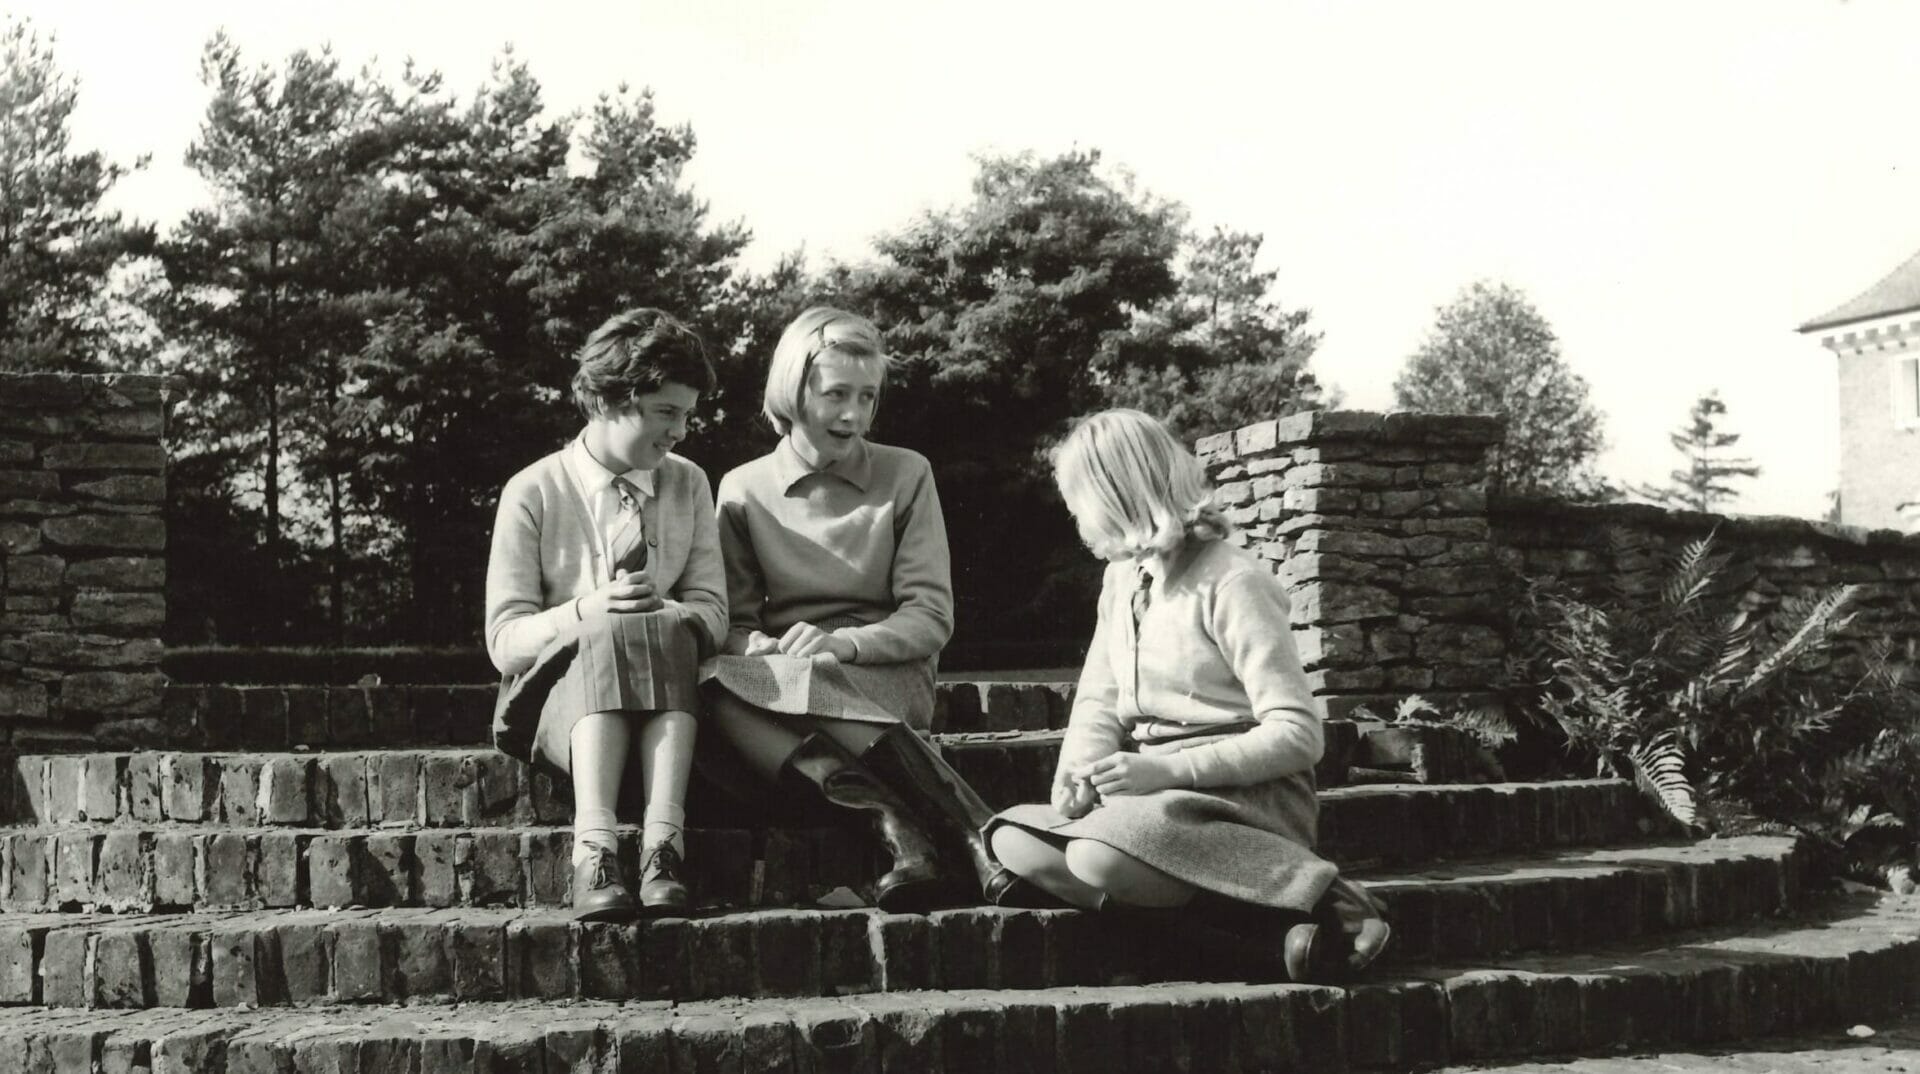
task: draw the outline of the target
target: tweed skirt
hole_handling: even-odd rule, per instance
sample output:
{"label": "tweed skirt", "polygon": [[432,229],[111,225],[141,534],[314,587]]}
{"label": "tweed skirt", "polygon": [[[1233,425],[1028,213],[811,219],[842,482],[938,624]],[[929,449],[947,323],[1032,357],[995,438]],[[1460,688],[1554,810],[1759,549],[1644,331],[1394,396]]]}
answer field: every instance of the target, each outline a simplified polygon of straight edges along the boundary
{"label": "tweed skirt", "polygon": [[903,723],[922,732],[930,726],[934,704],[934,669],[931,660],[884,664],[846,664],[780,655],[762,656],[720,656],[709,659],[701,668],[701,683],[708,689],[720,689],[766,712],[797,719],[826,718],[877,724]]}
{"label": "tweed skirt", "polygon": [[571,775],[571,730],[582,717],[595,712],[699,711],[699,642],[696,628],[685,613],[670,608],[655,612],[602,615],[568,625],[538,656],[531,670],[503,682],[493,728],[495,745],[502,750]]}
{"label": "tweed skirt", "polygon": [[1317,823],[1317,801],[1310,772],[1247,786],[1164,790],[1149,794],[1108,797],[1082,818],[1069,820],[1047,804],[1019,804],[997,814],[983,829],[989,834],[1000,824],[1011,824],[1056,844],[1075,839],[1092,839],[1188,883],[1244,902],[1309,913],[1338,874],[1336,867],[1313,853]]}

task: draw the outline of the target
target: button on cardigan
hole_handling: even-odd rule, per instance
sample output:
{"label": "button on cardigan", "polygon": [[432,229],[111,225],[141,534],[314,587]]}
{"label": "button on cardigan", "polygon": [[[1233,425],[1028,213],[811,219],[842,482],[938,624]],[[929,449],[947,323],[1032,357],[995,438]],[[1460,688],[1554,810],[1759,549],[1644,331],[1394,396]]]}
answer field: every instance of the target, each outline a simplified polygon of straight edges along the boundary
{"label": "button on cardigan", "polygon": [[1133,562],[1112,563],[1105,572],[1094,637],[1076,692],[1060,763],[1062,769],[1099,759],[1119,750],[1130,736],[1145,753],[1175,754],[1196,787],[1244,786],[1305,772],[1319,761],[1323,748],[1323,704],[1312,694],[1292,639],[1285,589],[1260,560],[1227,542],[1190,539],[1155,574],[1136,633],[1133,609],[1140,571]]}
{"label": "button on cardigan", "polygon": [[754,629],[778,637],[795,623],[847,619],[854,622],[833,632],[854,642],[857,664],[895,663],[933,657],[951,637],[954,619],[948,542],[929,461],[911,450],[859,440],[847,458],[819,472],[809,468],[785,437],[772,453],[734,469],[721,480],[718,491],[719,539],[724,552],[732,616],[726,652],[741,653]]}
{"label": "button on cardigan", "polygon": [[[573,599],[589,595],[605,582],[608,572],[587,504],[564,462],[565,448],[533,463],[510,479],[503,490],[493,533],[486,582],[486,644],[491,661],[503,674],[516,675],[529,669],[542,649],[557,636],[562,623],[574,619]],[[654,472],[653,497],[645,504],[650,534],[656,535],[646,570],[669,608],[677,608],[697,630],[703,652],[712,652],[726,634],[726,594],[709,479],[696,464],[670,453]]]}

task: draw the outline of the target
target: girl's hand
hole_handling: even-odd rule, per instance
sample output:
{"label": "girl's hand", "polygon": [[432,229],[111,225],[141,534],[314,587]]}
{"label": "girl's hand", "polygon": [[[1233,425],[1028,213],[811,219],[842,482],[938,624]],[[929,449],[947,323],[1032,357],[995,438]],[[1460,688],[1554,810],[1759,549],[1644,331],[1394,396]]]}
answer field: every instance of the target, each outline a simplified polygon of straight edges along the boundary
{"label": "girl's hand", "polygon": [[855,655],[855,649],[852,641],[803,621],[794,624],[778,642],[779,651],[788,655],[803,658],[826,654],[843,663],[851,663]]}
{"label": "girl's hand", "polygon": [[655,612],[664,606],[664,601],[656,591],[648,574],[644,571],[632,571],[620,570],[613,579],[579,601],[577,609],[581,619],[593,615]]}
{"label": "girl's hand", "polygon": [[766,633],[756,630],[751,632],[745,646],[744,655],[749,656],[759,656],[777,654],[779,650],[779,641]]}
{"label": "girl's hand", "polygon": [[1137,753],[1117,752],[1088,766],[1088,772],[1092,785],[1102,797],[1121,795],[1141,795],[1184,785],[1181,775],[1168,757],[1143,755]]}
{"label": "girl's hand", "polygon": [[1076,766],[1073,770],[1062,769],[1057,771],[1051,794],[1051,803],[1056,812],[1069,819],[1075,819],[1085,815],[1098,804],[1098,796],[1085,774],[1087,766]]}

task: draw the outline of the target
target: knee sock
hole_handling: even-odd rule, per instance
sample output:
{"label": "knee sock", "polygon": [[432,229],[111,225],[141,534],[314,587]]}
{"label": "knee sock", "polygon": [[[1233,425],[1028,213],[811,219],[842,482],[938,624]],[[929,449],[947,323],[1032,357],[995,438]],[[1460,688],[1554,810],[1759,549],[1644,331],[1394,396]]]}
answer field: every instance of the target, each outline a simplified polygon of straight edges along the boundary
{"label": "knee sock", "polygon": [[611,853],[617,853],[617,841],[614,830],[617,822],[615,811],[609,808],[577,808],[574,817],[572,864],[576,866],[586,859],[591,849],[598,848]]}
{"label": "knee sock", "polygon": [[647,849],[662,843],[669,843],[677,853],[684,856],[684,843],[683,832],[685,813],[684,807],[676,803],[648,803],[644,813],[642,846]]}

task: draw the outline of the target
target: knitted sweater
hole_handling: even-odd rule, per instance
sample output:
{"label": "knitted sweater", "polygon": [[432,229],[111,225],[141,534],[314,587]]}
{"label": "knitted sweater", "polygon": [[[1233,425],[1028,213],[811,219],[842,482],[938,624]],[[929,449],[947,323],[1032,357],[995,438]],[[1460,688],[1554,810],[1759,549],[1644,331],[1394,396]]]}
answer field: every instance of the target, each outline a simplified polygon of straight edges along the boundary
{"label": "knitted sweater", "polygon": [[1077,690],[1060,761],[1061,770],[1108,756],[1132,738],[1142,753],[1175,753],[1194,787],[1245,786],[1308,771],[1323,753],[1323,705],[1311,692],[1291,634],[1286,596],[1279,580],[1254,556],[1225,542],[1190,539],[1158,568],[1138,630],[1134,625],[1133,607],[1142,564],[1119,562],[1108,566],[1098,606],[1097,627]]}

